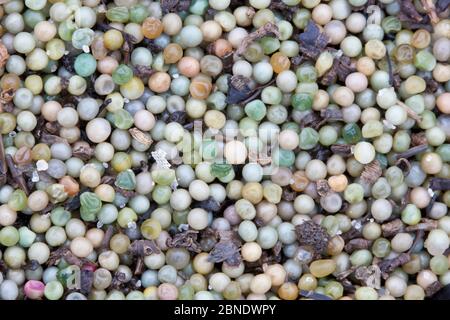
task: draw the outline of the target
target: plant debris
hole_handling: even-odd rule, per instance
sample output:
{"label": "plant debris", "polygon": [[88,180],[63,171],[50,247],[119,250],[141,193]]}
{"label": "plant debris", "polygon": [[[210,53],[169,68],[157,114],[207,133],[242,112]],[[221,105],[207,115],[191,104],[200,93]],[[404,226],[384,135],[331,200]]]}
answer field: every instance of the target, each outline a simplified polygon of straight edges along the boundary
{"label": "plant debris", "polygon": [[278,38],[281,36],[279,32],[278,28],[275,24],[271,22],[268,22],[262,26],[255,31],[250,33],[244,38],[239,46],[236,50],[234,54],[235,59],[236,59],[245,52],[250,44],[259,39],[267,35],[273,35]]}
{"label": "plant debris", "polygon": [[329,241],[330,237],[324,228],[312,221],[305,221],[295,227],[295,231],[300,245],[308,245],[312,246],[314,250],[316,255],[322,255],[326,249]]}
{"label": "plant debris", "polygon": [[242,259],[239,250],[240,250],[241,242],[236,237],[236,233],[232,231],[219,231],[219,242],[216,243],[213,248],[209,254],[208,260],[215,263],[221,262],[225,262],[231,266],[237,266],[241,263]]}
{"label": "plant debris", "polygon": [[167,239],[167,246],[173,248],[184,248],[188,250],[189,251],[197,253],[201,252],[201,247],[199,243],[197,241],[198,235],[198,231],[197,231],[189,229],[182,232],[176,234],[171,238]]}
{"label": "plant debris", "polygon": [[325,48],[327,47],[329,40],[328,36],[324,33],[320,32],[319,27],[311,20],[309,20],[304,32],[298,35],[297,39],[299,43],[300,47],[300,51],[307,57],[312,59],[316,59]]}
{"label": "plant debris", "polygon": [[365,166],[363,171],[361,174],[361,179],[364,183],[371,184],[375,183],[379,177],[381,177],[382,173],[382,169],[380,164],[378,160],[374,159],[372,162]]}

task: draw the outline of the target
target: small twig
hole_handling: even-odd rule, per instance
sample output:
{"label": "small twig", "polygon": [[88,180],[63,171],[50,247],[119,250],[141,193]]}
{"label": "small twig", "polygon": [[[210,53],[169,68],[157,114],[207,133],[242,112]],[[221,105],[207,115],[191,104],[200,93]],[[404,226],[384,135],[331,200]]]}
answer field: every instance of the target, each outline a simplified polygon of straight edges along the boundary
{"label": "small twig", "polygon": [[353,153],[353,145],[345,144],[336,144],[331,146],[331,151],[336,154],[338,154],[342,156],[347,157],[351,156]]}
{"label": "small twig", "polygon": [[315,291],[300,290],[299,293],[302,296],[306,298],[310,298],[314,300],[332,300],[332,298],[326,295],[314,292]]}
{"label": "small twig", "polygon": [[6,157],[6,161],[7,163],[12,176],[18,185],[26,194],[27,195],[29,195],[29,191],[25,180],[22,174],[16,167],[13,160],[11,155],[7,154]]}
{"label": "small twig", "polygon": [[100,115],[105,108],[113,101],[111,100],[113,99],[109,98],[105,100],[104,100],[99,107],[98,115]]}
{"label": "small twig", "polygon": [[436,220],[424,218],[422,218],[420,223],[415,225],[409,226],[405,228],[405,231],[410,232],[423,230],[424,231],[430,231],[437,228],[438,226],[438,221]]}
{"label": "small twig", "polygon": [[388,278],[389,274],[393,271],[398,267],[410,261],[411,257],[409,253],[401,253],[400,255],[395,258],[382,260],[378,265],[382,273],[383,278],[386,279]]}
{"label": "small twig", "polygon": [[243,54],[251,43],[258,39],[259,39],[269,34],[273,34],[277,37],[280,37],[280,33],[277,26],[273,23],[271,22],[267,22],[267,23],[259,28],[255,31],[247,35],[242,41],[240,45],[236,50],[234,54],[235,59],[239,58],[239,56]]}
{"label": "small twig", "polygon": [[429,216],[434,205],[438,197],[438,194],[434,193],[433,192],[433,196],[431,198],[430,202],[426,208],[426,212],[427,216]]}
{"label": "small twig", "polygon": [[[394,81],[393,68],[391,59],[389,53],[386,54],[386,58],[388,66],[389,80],[389,84],[392,86],[394,86]],[[387,52],[387,50],[385,51]]]}
{"label": "small twig", "polygon": [[1,134],[0,135],[0,174],[2,177],[2,182],[5,183],[6,181],[7,176],[8,168],[6,161],[4,146],[3,142],[3,138]]}
{"label": "small twig", "polygon": [[388,238],[395,235],[396,234],[403,231],[404,230],[404,226],[403,222],[399,219],[396,219],[389,222],[385,223],[381,225],[382,232],[384,237]]}
{"label": "small twig", "polygon": [[432,190],[436,191],[437,190],[450,190],[450,179],[446,178],[432,178],[429,186]]}
{"label": "small twig", "polygon": [[373,242],[373,241],[362,238],[356,238],[349,241],[348,241],[344,248],[346,252],[350,254],[351,253],[356,250],[364,249],[368,249],[371,245]]}
{"label": "small twig", "polygon": [[402,158],[406,159],[421,153],[427,150],[429,146],[427,145],[429,144],[423,144],[411,148],[404,152],[396,154],[395,157],[396,160],[398,160]]}
{"label": "small twig", "polygon": [[432,296],[436,293],[442,288],[443,288],[442,283],[441,285],[440,281],[436,281],[432,283],[425,289],[425,293],[427,297],[431,297]]}
{"label": "small twig", "polygon": [[414,111],[406,105],[406,104],[399,100],[397,100],[397,104],[403,108],[406,112],[409,117],[415,120],[420,123],[422,120],[421,116],[420,116]]}
{"label": "small twig", "polygon": [[271,85],[275,82],[276,79],[272,79],[271,81],[254,89],[254,93],[252,95],[240,102],[239,103],[240,105],[244,105],[251,101],[255,100],[261,93],[263,89]]}
{"label": "small twig", "polygon": [[424,230],[420,229],[419,228],[416,232],[416,235],[414,239],[413,243],[407,253],[410,254],[412,253],[414,249],[421,240],[423,239],[424,235]]}
{"label": "small twig", "polygon": [[109,243],[114,233],[114,229],[113,226],[109,225],[104,235],[102,242],[100,246],[100,251],[103,251],[108,250],[109,246]]}

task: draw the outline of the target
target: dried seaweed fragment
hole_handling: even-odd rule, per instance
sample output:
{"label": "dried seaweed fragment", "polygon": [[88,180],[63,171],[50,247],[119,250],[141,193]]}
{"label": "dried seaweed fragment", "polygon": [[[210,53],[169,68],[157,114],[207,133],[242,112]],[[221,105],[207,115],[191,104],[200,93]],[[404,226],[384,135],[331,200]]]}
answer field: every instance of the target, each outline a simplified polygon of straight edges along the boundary
{"label": "dried seaweed fragment", "polygon": [[240,102],[244,100],[250,96],[253,92],[252,83],[251,79],[241,75],[234,75],[228,78],[228,91],[226,101],[229,104],[235,104]]}
{"label": "dried seaweed fragment", "polygon": [[314,250],[317,255],[321,255],[326,249],[330,238],[328,234],[324,228],[312,221],[305,221],[305,222],[295,227],[295,231],[299,242],[302,245],[309,245],[314,248]]}
{"label": "dried seaweed fragment", "polygon": [[209,255],[208,260],[216,263],[221,262],[225,262],[231,266],[237,266],[241,263],[242,259],[239,251],[241,244],[237,238],[235,232],[231,231],[220,231],[219,234],[220,241],[215,244]]}
{"label": "dried seaweed fragment", "polygon": [[187,230],[180,233],[175,234],[173,238],[171,238],[167,239],[167,246],[171,248],[185,248],[189,251],[197,253],[201,253],[201,248],[199,243],[197,241],[198,235],[198,231],[192,230]]}
{"label": "dried seaweed fragment", "polygon": [[366,166],[361,174],[361,180],[366,183],[369,184],[373,184],[382,174],[382,169],[380,164],[378,160],[374,160]]}
{"label": "dried seaweed fragment", "polygon": [[306,56],[310,58],[315,59],[319,56],[322,51],[327,47],[329,40],[328,36],[324,33],[321,33],[319,27],[311,20],[309,20],[304,32],[298,36],[298,41],[300,45],[300,51]]}

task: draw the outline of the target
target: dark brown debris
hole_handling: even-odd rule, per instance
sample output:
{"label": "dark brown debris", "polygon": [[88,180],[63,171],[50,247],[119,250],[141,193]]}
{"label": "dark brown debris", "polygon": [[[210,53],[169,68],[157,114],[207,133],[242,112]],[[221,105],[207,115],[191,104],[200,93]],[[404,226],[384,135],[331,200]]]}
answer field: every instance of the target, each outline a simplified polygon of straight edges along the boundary
{"label": "dark brown debris", "polygon": [[434,282],[428,286],[425,290],[426,297],[430,297],[437,293],[441,288],[443,288],[442,284],[438,281],[436,281]]}
{"label": "dark brown debris", "polygon": [[343,114],[341,109],[333,108],[325,108],[327,109],[322,109],[320,112],[321,117],[326,121],[342,121],[343,119]]}
{"label": "dark brown debris", "polygon": [[404,230],[404,226],[403,222],[399,219],[396,219],[389,222],[382,224],[381,227],[383,235],[383,237],[389,238],[400,232],[402,232]]}
{"label": "dark brown debris", "polygon": [[312,246],[314,250],[316,255],[320,256],[326,250],[330,237],[324,228],[312,221],[306,221],[301,224],[297,225],[295,228],[296,235],[300,245],[308,245]]}
{"label": "dark brown debris", "polygon": [[298,9],[298,5],[294,6],[289,6],[280,0],[272,0],[269,6],[269,9],[272,10],[280,11],[283,15],[283,17],[287,19],[285,20],[291,21],[293,16]]}
{"label": "dark brown debris", "polygon": [[437,0],[435,5],[438,12],[441,13],[449,9],[450,7],[450,0]]}
{"label": "dark brown debris", "polygon": [[407,159],[403,158],[401,158],[396,161],[395,165],[400,168],[403,172],[404,175],[406,176],[409,172],[411,168],[411,164],[410,163]]}
{"label": "dark brown debris", "polygon": [[331,146],[331,151],[336,154],[338,154],[344,157],[348,157],[352,155],[353,153],[353,145],[345,144],[336,144]]}
{"label": "dark brown debris", "polygon": [[100,251],[105,251],[109,249],[109,244],[112,237],[114,233],[114,227],[110,225],[109,225],[106,230],[100,246]]}
{"label": "dark brown debris", "polygon": [[345,241],[350,241],[350,240],[359,238],[362,236],[361,229],[358,229],[354,227],[353,227],[348,231],[343,233],[341,236]]}
{"label": "dark brown debris", "polygon": [[346,252],[350,254],[354,251],[356,250],[367,249],[371,246],[373,242],[370,240],[369,240],[362,238],[357,238],[349,240],[347,243],[346,243],[344,248],[345,252]]}
{"label": "dark brown debris", "polygon": [[419,133],[413,133],[411,136],[411,144],[414,146],[418,146],[422,145],[427,144],[427,139],[424,131]]}
{"label": "dark brown debris", "polygon": [[432,178],[430,181],[430,185],[429,187],[433,190],[450,190],[450,179],[446,178]]}
{"label": "dark brown debris", "polygon": [[299,35],[297,39],[300,45],[300,50],[305,56],[309,58],[316,59],[325,48],[327,47],[329,40],[328,36],[324,33],[320,32],[319,27],[311,20],[309,20],[304,32]]}
{"label": "dark brown debris", "polygon": [[8,166],[10,172],[15,182],[16,182],[20,189],[21,189],[27,194],[25,195],[29,195],[29,191],[27,185],[27,184],[23,176],[22,172],[19,171],[14,163],[14,162],[11,155],[7,154],[6,153],[5,159],[6,157],[6,162]]}
{"label": "dark brown debris", "polygon": [[422,144],[411,148],[404,152],[396,154],[395,157],[397,160],[402,158],[407,159],[423,152],[427,150],[429,146],[427,145],[429,144]]}
{"label": "dark brown debris", "polygon": [[295,191],[294,191],[288,186],[289,187],[284,187],[282,191],[282,199],[286,201],[293,201],[297,195]]}
{"label": "dark brown debris", "polygon": [[409,253],[401,253],[400,255],[395,258],[382,260],[378,265],[381,271],[383,278],[383,279],[387,279],[390,273],[396,269],[398,267],[410,261],[411,257]]}
{"label": "dark brown debris", "polygon": [[201,252],[201,248],[199,243],[197,241],[198,235],[198,231],[192,230],[187,230],[182,232],[175,234],[173,238],[171,238],[167,239],[167,246],[173,248],[185,248],[189,251],[197,253]]}
{"label": "dark brown debris", "polygon": [[251,96],[253,92],[252,83],[251,79],[240,75],[234,75],[228,78],[228,87],[229,85],[228,92],[226,102],[230,104],[235,104],[240,102]]}
{"label": "dark brown debris", "polygon": [[136,240],[131,243],[129,250],[134,256],[138,256],[143,257],[155,253],[157,254],[161,252],[161,251],[153,240]]}
{"label": "dark brown debris", "polygon": [[73,156],[81,159],[85,161],[89,160],[94,154],[94,149],[86,142],[81,141],[79,142],[74,144],[72,151]]}
{"label": "dark brown debris", "polygon": [[3,141],[3,139],[0,135],[0,185],[2,185],[6,183],[7,179],[8,166],[7,166],[5,153]]}
{"label": "dark brown debris", "polygon": [[300,290],[299,294],[303,297],[312,299],[313,300],[332,300],[332,298],[326,295],[314,292],[315,291]]}
{"label": "dark brown debris", "polygon": [[51,253],[47,263],[49,266],[58,264],[61,259],[63,259],[72,265],[76,265],[81,268],[86,262],[92,263],[91,262],[85,259],[79,258],[74,255],[70,250],[69,248],[64,246],[59,248]]}
{"label": "dark brown debris", "polygon": [[85,295],[88,295],[91,291],[93,285],[94,279],[94,273],[92,270],[88,269],[82,269],[80,272],[80,292]]}
{"label": "dark brown debris", "polygon": [[161,3],[161,7],[163,14],[166,14],[170,12],[175,12],[175,13],[188,10],[191,2],[190,0],[161,0],[160,3]]}
{"label": "dark brown debris", "polygon": [[146,78],[152,75],[153,74],[157,72],[151,68],[147,66],[141,65],[137,65],[132,67],[135,75],[140,78]]}
{"label": "dark brown debris", "polygon": [[423,20],[423,16],[418,12],[412,0],[404,0],[400,1],[400,10],[398,16],[398,17],[401,21],[412,22],[420,22]]}
{"label": "dark brown debris", "polygon": [[239,241],[235,232],[233,231],[220,231],[219,234],[220,241],[215,244],[213,248],[209,254],[208,260],[216,263],[225,261],[228,265],[233,266],[237,266],[241,263],[242,259],[239,251],[240,251],[241,242]]}
{"label": "dark brown debris", "polygon": [[337,79],[344,82],[348,75],[356,70],[355,64],[351,60],[348,56],[343,55],[343,56],[334,59],[331,69],[326,72],[322,77],[321,82],[322,85],[330,85],[336,82]]}
{"label": "dark brown debris", "polygon": [[424,9],[427,13],[427,14],[430,19],[432,24],[437,24],[440,20],[437,14],[435,5],[433,1],[431,0],[421,0],[421,4],[422,4]]}

